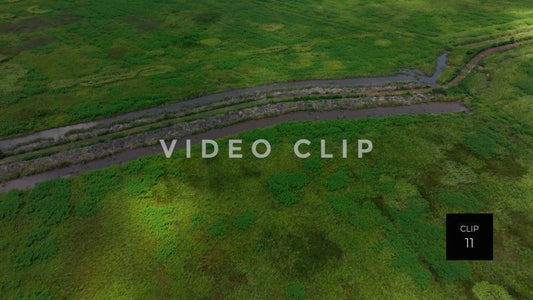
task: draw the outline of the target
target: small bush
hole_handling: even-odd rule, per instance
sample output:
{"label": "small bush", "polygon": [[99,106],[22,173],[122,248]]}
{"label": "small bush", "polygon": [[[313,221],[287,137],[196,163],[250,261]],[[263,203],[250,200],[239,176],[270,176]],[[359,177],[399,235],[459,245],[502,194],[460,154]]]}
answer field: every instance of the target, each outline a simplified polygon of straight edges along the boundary
{"label": "small bush", "polygon": [[519,81],[512,83],[513,86],[520,89],[521,90],[525,93],[529,95],[533,95],[533,83],[530,81],[532,80],[523,80]]}
{"label": "small bush", "polygon": [[498,154],[497,149],[496,150],[497,145],[488,135],[484,134],[475,134],[465,137],[465,143],[469,150],[473,153],[482,158],[486,160],[492,158]]}
{"label": "small bush", "polygon": [[437,87],[439,88],[434,88],[432,89],[432,93],[434,93],[446,95],[447,93],[446,89],[442,88],[443,87]]}
{"label": "small bush", "polygon": [[335,191],[343,189],[347,186],[349,178],[344,172],[340,171],[335,173],[330,176],[329,177],[326,184],[326,188],[330,191]]}
{"label": "small bush", "polygon": [[187,180],[190,176],[190,175],[186,173],[181,169],[183,168],[178,167],[169,171],[169,172],[171,175],[176,177],[183,181]]}
{"label": "small bush", "polygon": [[75,207],[75,212],[78,216],[85,217],[93,216],[100,206],[100,201],[110,192],[114,190],[119,186],[120,180],[117,170],[118,169],[113,167],[86,173],[82,176],[85,182],[83,190],[87,198],[81,202],[77,203]]}
{"label": "small bush", "polygon": [[305,287],[302,283],[298,282],[294,282],[288,284],[284,286],[284,294],[287,299],[292,300],[303,300],[308,299],[308,298],[305,291]]}
{"label": "small bush", "polygon": [[204,220],[203,216],[200,213],[196,212],[198,213],[194,213],[191,218],[191,224],[190,226],[191,230],[195,230],[199,228],[203,224]]}
{"label": "small bush", "polygon": [[172,222],[168,217],[174,212],[174,207],[172,206],[156,207],[150,206],[143,209],[140,217],[147,223],[150,228],[152,234],[160,238],[168,236],[170,231]]}
{"label": "small bush", "polygon": [[245,230],[249,228],[254,224],[258,217],[257,213],[254,211],[249,211],[249,212],[239,215],[236,216],[233,223],[235,227],[239,228],[240,229]]}
{"label": "small bush", "polygon": [[198,45],[200,40],[200,35],[197,33],[193,33],[186,35],[181,38],[181,46],[186,47],[192,47]]}
{"label": "small bush", "polygon": [[300,172],[293,173],[285,172],[281,172],[271,176],[268,181],[269,186],[272,191],[276,193],[279,193],[290,190],[296,190],[300,189],[308,184],[309,184],[309,179],[306,173]]}
{"label": "small bush", "polygon": [[[151,197],[151,193],[150,188],[155,184],[156,184],[159,178],[164,175],[164,168],[162,164],[150,164],[143,166],[141,161],[140,163],[136,163],[128,165],[128,171],[134,172],[135,177],[128,179],[126,183],[126,191],[128,195],[133,196]],[[140,169],[136,171],[132,171],[137,168]]]}
{"label": "small bush", "polygon": [[20,287],[21,281],[22,280],[18,280],[12,279],[14,280],[10,280],[7,284],[7,288],[10,289],[16,289]]}
{"label": "small bush", "polygon": [[16,190],[12,190],[4,194],[0,194],[0,220],[4,218],[14,218],[22,205],[23,201],[22,200],[22,193]]}
{"label": "small bush", "polygon": [[482,281],[475,283],[472,289],[473,294],[480,300],[509,300],[513,299],[505,289],[501,286],[496,284],[492,284],[486,281]]}
{"label": "small bush", "polygon": [[438,196],[438,202],[444,204],[451,208],[458,209],[462,211],[469,212],[475,212],[480,210],[483,206],[472,194],[467,192],[468,191],[463,192],[455,191],[442,191]]}
{"label": "small bush", "polygon": [[40,260],[44,260],[51,257],[55,256],[57,252],[56,240],[53,238],[47,238],[42,242],[38,245],[35,245],[29,248],[27,248],[19,252],[15,256],[15,265],[19,268],[26,267],[32,265],[34,261]]}
{"label": "small bush", "polygon": [[286,206],[291,206],[297,203],[299,199],[295,193],[290,191],[284,191],[278,195],[278,200],[283,204]]}
{"label": "small bush", "polygon": [[28,247],[32,246],[32,245],[46,237],[50,231],[51,230],[47,227],[41,226],[30,233],[26,240],[25,246]]}
{"label": "small bush", "polygon": [[268,184],[273,193],[276,195],[279,201],[287,206],[293,205],[298,202],[298,198],[295,192],[308,185],[310,181],[308,176],[303,172],[290,173],[288,172],[281,172],[271,176],[268,180]]}
{"label": "small bush", "polygon": [[84,217],[89,217],[93,215],[97,210],[99,208],[98,203],[99,202],[94,199],[89,199],[82,202],[76,204],[75,208],[75,212],[77,216]]}
{"label": "small bush", "polygon": [[313,172],[317,172],[321,170],[322,166],[321,160],[316,157],[305,161],[304,165],[307,169]]}
{"label": "small bush", "polygon": [[169,257],[175,253],[178,247],[176,243],[172,242],[167,242],[160,245],[158,246],[157,251],[154,256],[157,262],[160,263],[165,263]]}
{"label": "small bush", "polygon": [[29,210],[36,214],[47,225],[54,225],[69,217],[71,211],[71,207],[69,203],[70,197],[70,181],[66,179],[60,178],[37,184],[30,194],[28,204]]}
{"label": "small bush", "polygon": [[220,217],[212,224],[207,228],[207,233],[208,231],[209,236],[214,237],[219,236],[224,234],[227,228],[225,224],[226,222],[226,218],[224,217]]}

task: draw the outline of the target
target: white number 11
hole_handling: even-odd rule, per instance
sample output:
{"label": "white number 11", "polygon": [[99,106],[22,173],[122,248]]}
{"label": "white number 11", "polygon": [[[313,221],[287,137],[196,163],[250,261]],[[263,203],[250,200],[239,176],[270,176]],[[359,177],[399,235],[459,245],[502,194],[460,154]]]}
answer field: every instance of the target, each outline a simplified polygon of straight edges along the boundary
{"label": "white number 11", "polygon": [[466,248],[471,248],[475,247],[473,245],[474,241],[473,238],[465,238],[466,242]]}

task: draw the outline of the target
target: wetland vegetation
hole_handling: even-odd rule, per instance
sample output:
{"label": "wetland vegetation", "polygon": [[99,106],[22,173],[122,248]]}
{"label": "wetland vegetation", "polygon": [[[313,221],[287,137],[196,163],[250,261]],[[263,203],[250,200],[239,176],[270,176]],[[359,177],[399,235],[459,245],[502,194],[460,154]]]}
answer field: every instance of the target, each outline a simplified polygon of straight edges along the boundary
{"label": "wetland vegetation", "polygon": [[[533,224],[533,88],[533,45],[524,46],[484,58],[482,65],[457,86],[445,92],[464,100],[473,109],[472,114],[412,115],[346,120],[290,122],[238,134],[247,149],[255,139],[263,138],[272,143],[272,154],[266,159],[247,158],[232,160],[222,155],[212,159],[185,158],[184,152],[169,160],[161,154],[73,177],[45,182],[28,191],[11,191],[0,196],[0,293],[8,298],[182,298],[204,299],[239,298],[335,299],[380,298],[490,299],[495,295],[501,298],[532,298],[533,240],[531,228]],[[494,261],[445,261],[445,214],[455,212],[494,212]],[[374,141],[374,150],[362,159],[342,159],[339,152],[331,159],[295,159],[292,153],[293,143],[300,139],[318,140],[324,137],[339,142],[343,139],[354,140],[362,136]],[[310,149],[319,154],[320,143],[312,143]],[[227,141],[221,140],[221,152],[227,152]],[[201,22],[214,17],[208,15],[196,19]],[[191,150],[199,155],[200,146]]]}
{"label": "wetland vegetation", "polygon": [[444,51],[450,51],[449,64],[440,81],[447,81],[478,51],[491,45],[531,35],[533,28],[533,4],[527,1],[466,1],[455,0],[449,1],[360,1],[348,2],[339,0],[317,1],[306,0],[290,1],[239,1],[225,2],[206,0],[192,2],[182,1],[159,1],[147,3],[143,0],[124,1],[116,0],[102,2],[93,0],[78,2],[55,0],[40,1],[30,0],[17,1],[3,0],[0,5],[0,136],[5,137],[149,107],[224,90],[271,82],[281,82],[313,78],[338,78],[395,74],[406,68],[417,68],[430,75],[435,68],[435,58]]}

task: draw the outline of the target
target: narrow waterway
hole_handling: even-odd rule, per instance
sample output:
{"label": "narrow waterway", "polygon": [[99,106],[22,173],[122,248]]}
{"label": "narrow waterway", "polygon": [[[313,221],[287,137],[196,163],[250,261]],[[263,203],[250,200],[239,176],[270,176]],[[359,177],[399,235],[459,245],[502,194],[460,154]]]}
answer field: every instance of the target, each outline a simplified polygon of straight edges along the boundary
{"label": "narrow waterway", "polygon": [[[433,114],[457,112],[468,112],[468,110],[463,104],[455,102],[431,102],[427,103],[402,106],[379,107],[355,110],[339,110],[316,112],[309,112],[305,111],[289,113],[273,117],[246,121],[220,128],[212,129],[205,132],[182,138],[178,142],[176,148],[181,149],[185,147],[185,140],[190,138],[194,145],[203,139],[218,139],[234,135],[249,130],[271,126],[284,122],[291,121],[299,121],[308,120],[312,121],[338,119],[349,119],[371,117],[383,117],[401,114],[418,114],[429,113]],[[152,146],[134,149],[121,152],[115,155],[93,161],[83,164],[77,164],[33,175],[18,178],[5,182],[0,185],[0,192],[4,192],[12,189],[27,189],[32,187],[37,183],[55,178],[72,176],[81,174],[88,171],[104,168],[113,165],[132,161],[144,156],[157,154],[164,155],[160,145]],[[168,137],[169,140],[174,137]]]}
{"label": "narrow waterway", "polygon": [[395,83],[417,83],[423,85],[436,85],[437,79],[446,65],[447,57],[446,53],[438,57],[436,69],[432,76],[428,76],[417,70],[411,70],[407,69],[400,74],[388,76],[372,77],[364,77],[341,79],[313,80],[307,80],[281,83],[277,83],[255,86],[232,90],[204,96],[188,100],[174,102],[161,106],[143,110],[122,114],[108,118],[82,123],[54,128],[37,132],[22,136],[0,140],[0,150],[5,151],[18,144],[30,142],[39,139],[52,139],[56,140],[63,137],[68,132],[72,130],[79,130],[88,129],[100,125],[108,125],[114,122],[131,119],[135,119],[145,116],[155,116],[178,110],[219,101],[229,97],[233,97],[245,95],[252,95],[256,93],[286,89],[293,89],[309,87],[332,87],[337,86],[348,87],[380,85]]}

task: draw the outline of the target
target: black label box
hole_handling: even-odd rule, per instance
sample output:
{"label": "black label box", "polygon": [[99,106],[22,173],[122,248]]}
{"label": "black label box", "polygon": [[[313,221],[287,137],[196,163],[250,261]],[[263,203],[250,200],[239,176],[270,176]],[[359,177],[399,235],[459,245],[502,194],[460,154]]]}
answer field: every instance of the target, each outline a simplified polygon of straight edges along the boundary
{"label": "black label box", "polygon": [[447,260],[493,260],[493,214],[446,214],[446,252]]}

